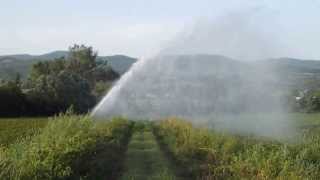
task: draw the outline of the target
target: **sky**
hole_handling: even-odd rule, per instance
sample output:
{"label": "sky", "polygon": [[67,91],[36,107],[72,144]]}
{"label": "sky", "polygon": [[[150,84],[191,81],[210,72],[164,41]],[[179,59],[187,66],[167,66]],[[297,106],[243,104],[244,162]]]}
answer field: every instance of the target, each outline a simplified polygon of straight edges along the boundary
{"label": "sky", "polygon": [[[140,58],[152,56],[165,49],[178,37],[189,29],[195,29],[199,21],[218,26],[219,19],[235,12],[251,11],[253,9],[260,9],[258,14],[264,14],[255,18],[255,25],[269,34],[266,38],[279,42],[275,48],[282,49],[272,56],[291,57],[310,59],[320,59],[320,0],[216,0],[118,0],[30,0],[26,1],[16,0],[0,0],[0,54],[41,54],[56,50],[65,50],[74,43],[90,45],[101,55],[123,54]],[[229,21],[225,17],[222,21]]]}

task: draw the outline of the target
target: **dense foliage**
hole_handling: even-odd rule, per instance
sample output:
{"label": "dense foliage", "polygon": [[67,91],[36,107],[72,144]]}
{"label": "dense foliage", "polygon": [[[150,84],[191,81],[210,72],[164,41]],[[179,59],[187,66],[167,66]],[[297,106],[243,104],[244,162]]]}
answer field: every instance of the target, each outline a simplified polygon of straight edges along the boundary
{"label": "dense foliage", "polygon": [[47,126],[41,130],[39,134],[19,141],[7,147],[0,147],[0,179],[92,179],[101,179],[107,177],[114,178],[121,167],[122,158],[129,138],[132,126],[130,122],[124,119],[115,119],[104,122],[98,122],[94,123],[88,116],[76,116],[67,114],[58,116],[50,120]]}
{"label": "dense foliage", "polygon": [[69,49],[68,56],[49,61],[41,61],[33,65],[30,75],[27,81],[23,83],[17,80],[13,81],[3,82],[0,85],[0,98],[4,103],[0,103],[0,116],[42,115],[49,115],[58,113],[67,109],[72,106],[75,112],[82,113],[88,112],[96,103],[96,102],[106,91],[110,86],[113,81],[119,78],[119,74],[112,69],[107,63],[106,61],[97,60],[97,53],[93,51],[92,47],[87,47],[83,45],[75,45]]}
{"label": "dense foliage", "polygon": [[27,105],[27,101],[25,95],[22,91],[21,88],[21,84],[19,79],[18,76],[16,81],[2,82],[0,82],[0,97],[1,101],[0,106],[1,111],[0,112],[0,116],[11,115],[15,114],[13,115],[19,116],[26,112]]}
{"label": "dense foliage", "polygon": [[243,137],[232,135],[227,135],[210,131],[204,128],[197,128],[184,121],[176,119],[168,119],[155,126],[155,133],[162,146],[173,158],[177,163],[185,168],[185,173],[195,178],[204,179],[320,179],[320,140],[319,131],[315,133],[305,134],[302,141],[297,144],[284,143],[256,138]]}

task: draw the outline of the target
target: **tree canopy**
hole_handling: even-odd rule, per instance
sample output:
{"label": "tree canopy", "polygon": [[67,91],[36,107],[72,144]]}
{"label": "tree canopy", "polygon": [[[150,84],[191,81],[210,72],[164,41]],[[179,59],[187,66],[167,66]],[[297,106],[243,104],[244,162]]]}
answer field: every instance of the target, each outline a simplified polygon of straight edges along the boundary
{"label": "tree canopy", "polygon": [[24,114],[35,115],[48,115],[58,113],[66,110],[72,106],[75,112],[82,113],[88,112],[96,103],[99,98],[106,92],[112,82],[119,78],[119,74],[110,67],[106,61],[97,61],[97,53],[90,47],[83,45],[73,45],[69,50],[68,56],[46,61],[39,61],[33,65],[27,81],[22,84],[18,75],[15,81],[2,82],[0,85],[0,98],[5,101],[0,107],[3,113],[7,115],[20,115]]}

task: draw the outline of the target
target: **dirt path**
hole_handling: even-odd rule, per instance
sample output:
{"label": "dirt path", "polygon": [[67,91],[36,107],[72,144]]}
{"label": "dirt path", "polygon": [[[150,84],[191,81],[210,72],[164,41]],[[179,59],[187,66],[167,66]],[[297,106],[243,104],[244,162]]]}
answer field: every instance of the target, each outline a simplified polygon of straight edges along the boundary
{"label": "dirt path", "polygon": [[170,163],[161,151],[150,128],[146,127],[135,131],[130,142],[128,146],[128,150],[126,154],[126,158],[125,165],[126,170],[121,179],[122,180],[174,180],[179,179],[175,177],[174,173],[170,167]]}

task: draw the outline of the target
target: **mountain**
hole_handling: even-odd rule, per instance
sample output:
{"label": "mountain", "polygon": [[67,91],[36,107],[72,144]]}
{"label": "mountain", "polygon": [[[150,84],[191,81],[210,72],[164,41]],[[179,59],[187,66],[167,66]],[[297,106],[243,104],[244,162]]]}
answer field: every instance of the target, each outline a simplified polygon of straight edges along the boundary
{"label": "mountain", "polygon": [[[264,67],[270,67],[281,77],[281,81],[294,87],[303,86],[302,84],[307,81],[320,81],[320,61],[314,60],[307,60],[292,58],[278,58],[276,59],[271,59],[253,62],[249,64],[257,65],[257,68],[261,67],[265,69]],[[26,77],[34,63],[45,60],[51,60],[62,57],[68,56],[68,51],[55,51],[53,52],[41,55],[34,55],[22,54],[14,55],[0,56],[0,79],[13,79],[18,72],[24,78]],[[218,67],[224,65],[228,66],[230,70],[240,65],[248,64],[242,61],[238,61],[221,55],[207,55],[203,54],[201,55],[183,55],[175,56],[175,58],[179,58],[181,60],[175,62],[182,70],[191,64],[186,61],[192,61],[192,66],[201,68],[204,71],[213,71],[210,68],[213,63]],[[116,71],[121,74],[125,73],[138,59],[122,55],[114,55],[112,56],[99,56],[96,60],[106,61]],[[166,57],[170,59],[174,57]]]}
{"label": "mountain", "polygon": [[97,59],[106,60],[111,67],[117,72],[120,74],[122,74],[126,72],[131,66],[131,65],[137,61],[137,59],[135,58],[130,57],[122,55],[116,55],[112,56],[106,56],[100,57]]}
{"label": "mountain", "polygon": [[316,60],[309,60],[290,58],[280,58],[276,59],[271,59],[263,61],[261,62],[265,65],[271,66],[272,67],[279,71],[290,73],[320,73],[320,61]]}
{"label": "mountain", "polygon": [[[54,52],[38,55],[21,54],[11,55],[0,56],[0,79],[13,79],[18,73],[20,74],[22,78],[26,78],[28,73],[30,72],[32,65],[33,64],[40,61],[54,60],[55,59],[68,56],[68,51],[54,51]],[[102,60],[106,60],[112,68],[120,74],[122,74],[128,70],[131,66],[131,65],[137,61],[137,59],[135,58],[130,57],[122,55],[116,55],[112,56],[100,56],[96,59]]]}
{"label": "mountain", "polygon": [[34,57],[37,59],[46,60],[51,60],[59,58],[68,56],[68,52],[66,51],[53,51],[55,52],[48,53]]}
{"label": "mountain", "polygon": [[280,77],[282,82],[287,82],[287,84],[295,89],[308,89],[319,88],[320,86],[320,61],[316,60],[304,60],[292,58],[277,58],[279,59],[274,59],[270,60],[265,63],[266,64],[272,67],[279,76]]}
{"label": "mountain", "polygon": [[24,54],[8,55],[0,56],[0,62],[4,60],[9,60],[11,59],[23,61],[21,60],[52,60],[58,58],[64,57],[68,55],[68,52],[66,51],[53,51],[53,52],[40,55],[34,55]]}
{"label": "mountain", "polygon": [[20,74],[22,78],[26,78],[27,74],[30,72],[32,64],[33,64],[39,61],[40,60],[31,60],[33,59],[27,60],[21,60],[13,58],[9,57],[11,58],[4,58],[0,59],[0,79],[9,80],[15,78],[17,74]]}

